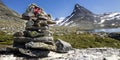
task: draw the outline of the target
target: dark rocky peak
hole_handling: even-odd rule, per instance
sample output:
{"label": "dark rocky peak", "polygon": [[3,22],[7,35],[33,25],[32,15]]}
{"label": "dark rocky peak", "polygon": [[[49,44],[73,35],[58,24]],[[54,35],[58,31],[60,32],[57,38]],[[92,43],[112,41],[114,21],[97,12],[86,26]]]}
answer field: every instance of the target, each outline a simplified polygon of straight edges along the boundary
{"label": "dark rocky peak", "polygon": [[78,4],[76,4],[74,8],[73,13],[77,13],[88,14],[94,14],[92,12],[87,9],[83,7]]}
{"label": "dark rocky peak", "polygon": [[78,9],[82,7],[83,6],[81,6],[78,4],[76,4],[75,7],[75,9]]}

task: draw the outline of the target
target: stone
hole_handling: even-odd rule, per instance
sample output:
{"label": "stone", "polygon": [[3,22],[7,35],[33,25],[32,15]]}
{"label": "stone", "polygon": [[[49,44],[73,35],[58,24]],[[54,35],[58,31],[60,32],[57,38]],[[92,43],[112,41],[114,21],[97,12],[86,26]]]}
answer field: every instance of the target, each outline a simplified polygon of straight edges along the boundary
{"label": "stone", "polygon": [[50,24],[55,24],[57,23],[51,20],[48,20],[47,23]]}
{"label": "stone", "polygon": [[33,41],[36,42],[41,42],[48,43],[52,43],[50,42],[54,43],[54,41],[53,37],[49,37],[45,36],[44,37],[34,38]]}
{"label": "stone", "polygon": [[26,27],[25,29],[27,30],[23,32],[30,31],[38,31],[42,28],[34,26],[33,26],[29,27]]}
{"label": "stone", "polygon": [[30,18],[31,17],[35,15],[31,12],[27,13],[29,12],[26,12],[22,14],[22,19],[29,20]]}
{"label": "stone", "polygon": [[16,37],[15,39],[14,37],[14,42],[21,43],[26,43],[31,41],[36,42],[53,42],[53,37],[42,37],[36,38],[24,37]]}
{"label": "stone", "polygon": [[56,43],[53,41],[53,37],[42,37],[36,38],[24,37],[16,37],[15,39],[14,37],[13,47],[24,48],[25,48],[25,44],[32,41],[33,42],[40,42],[53,45]]}
{"label": "stone", "polygon": [[42,31],[45,37],[46,36],[53,36],[53,32],[52,32],[48,30],[42,30]]}
{"label": "stone", "polygon": [[39,49],[43,49],[55,51],[56,49],[55,44],[48,44],[41,42],[30,42],[25,44],[26,48],[30,48]]}
{"label": "stone", "polygon": [[13,36],[17,37],[21,37],[25,34],[22,32],[16,32],[16,34],[15,32]]}
{"label": "stone", "polygon": [[33,16],[35,15],[31,12],[27,13],[25,13],[24,12],[23,17],[28,16],[28,17]]}
{"label": "stone", "polygon": [[38,20],[47,20],[48,18],[49,17],[43,16],[38,16]]}
{"label": "stone", "polygon": [[24,34],[25,37],[32,37],[32,38],[44,36],[44,34],[42,34],[36,31],[25,31]]}
{"label": "stone", "polygon": [[48,26],[47,21],[45,20],[37,20],[39,21],[38,24],[39,25],[42,27],[47,26]]}
{"label": "stone", "polygon": [[26,27],[30,27],[33,26],[34,22],[31,20],[30,20],[26,23]]}
{"label": "stone", "polygon": [[109,32],[108,37],[115,39],[120,40],[120,34],[118,33],[110,33]]}
{"label": "stone", "polygon": [[45,26],[40,28],[42,29],[40,30],[48,30],[49,28],[49,26]]}
{"label": "stone", "polygon": [[37,50],[33,49],[35,50],[25,49],[19,48],[19,52],[22,54],[32,57],[47,57],[50,51],[46,50]]}
{"label": "stone", "polygon": [[57,47],[57,52],[64,53],[65,53],[72,49],[72,48],[71,44],[68,43],[60,39],[58,39],[55,43]]}

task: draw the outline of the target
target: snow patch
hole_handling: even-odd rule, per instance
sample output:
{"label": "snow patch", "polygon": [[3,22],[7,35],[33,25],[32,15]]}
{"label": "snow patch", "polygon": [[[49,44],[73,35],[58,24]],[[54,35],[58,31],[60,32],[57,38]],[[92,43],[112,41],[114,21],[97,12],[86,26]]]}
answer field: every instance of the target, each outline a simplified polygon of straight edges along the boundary
{"label": "snow patch", "polygon": [[66,22],[67,24],[67,22],[70,18],[74,16],[74,14],[73,14],[63,22],[59,25],[61,26],[64,25]]}
{"label": "snow patch", "polygon": [[57,25],[58,24],[62,22],[65,18],[66,17],[61,17],[57,20],[56,21]]}
{"label": "snow patch", "polygon": [[74,22],[72,21],[69,22],[64,25],[67,26],[70,24]]}
{"label": "snow patch", "polygon": [[120,14],[120,13],[113,13],[108,16],[109,17],[114,17],[116,15]]}
{"label": "snow patch", "polygon": [[112,26],[116,25],[114,24],[116,23],[112,23]]}

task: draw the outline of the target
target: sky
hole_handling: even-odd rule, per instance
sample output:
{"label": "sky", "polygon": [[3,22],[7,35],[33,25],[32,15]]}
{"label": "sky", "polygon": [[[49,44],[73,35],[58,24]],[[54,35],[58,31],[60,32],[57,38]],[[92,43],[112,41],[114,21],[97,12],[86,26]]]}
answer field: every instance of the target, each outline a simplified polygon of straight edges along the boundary
{"label": "sky", "polygon": [[45,12],[52,15],[54,17],[52,18],[57,18],[69,16],[72,12],[74,8],[74,5],[78,3],[79,4],[84,7],[96,14],[101,14],[107,12],[120,12],[120,0],[3,0],[4,4],[6,5],[13,10],[14,10],[20,14],[24,13],[26,9],[28,6],[29,5],[32,3],[35,3],[36,4],[45,10]]}

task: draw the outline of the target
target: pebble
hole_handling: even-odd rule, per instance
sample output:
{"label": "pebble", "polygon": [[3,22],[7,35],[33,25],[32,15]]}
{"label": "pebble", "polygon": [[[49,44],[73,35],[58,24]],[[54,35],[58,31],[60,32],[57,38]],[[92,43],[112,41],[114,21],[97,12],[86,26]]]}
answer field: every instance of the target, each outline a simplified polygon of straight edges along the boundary
{"label": "pebble", "polygon": [[[90,48],[86,49],[76,49],[72,50],[67,53],[59,53],[53,52],[51,51],[48,56],[49,57],[41,58],[35,58],[35,59],[40,60],[120,60],[120,49],[106,48]],[[8,60],[6,59],[13,60],[23,60],[26,58],[19,57],[15,57],[12,55],[0,55],[0,60]],[[28,60],[30,59],[25,59]],[[34,60],[34,57],[33,59]]]}

